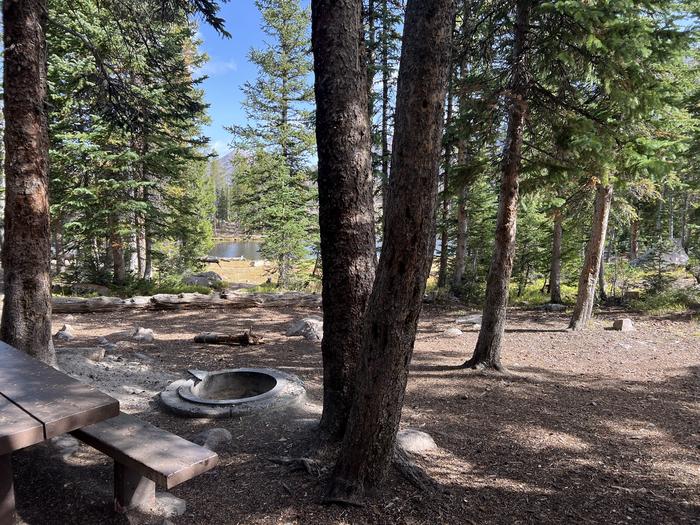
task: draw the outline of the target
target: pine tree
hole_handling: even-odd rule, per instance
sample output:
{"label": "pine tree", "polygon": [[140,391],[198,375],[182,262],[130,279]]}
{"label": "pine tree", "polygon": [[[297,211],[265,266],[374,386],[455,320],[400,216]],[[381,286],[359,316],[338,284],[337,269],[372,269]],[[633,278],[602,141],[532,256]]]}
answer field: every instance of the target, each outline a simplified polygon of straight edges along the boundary
{"label": "pine tree", "polygon": [[311,171],[309,167],[314,146],[310,104],[313,96],[308,77],[311,70],[309,53],[308,12],[300,6],[298,0],[258,0],[256,4],[264,20],[263,31],[272,39],[265,49],[252,49],[249,60],[258,66],[259,75],[254,82],[247,82],[243,88],[245,99],[243,103],[249,124],[229,128],[234,135],[234,142],[245,154],[238,157],[241,167],[236,182],[243,190],[238,193],[235,201],[239,220],[250,231],[265,234],[260,251],[277,264],[278,286],[285,287],[291,285],[291,275],[296,263],[303,258],[309,246],[313,244],[314,230],[309,212],[315,199]]}

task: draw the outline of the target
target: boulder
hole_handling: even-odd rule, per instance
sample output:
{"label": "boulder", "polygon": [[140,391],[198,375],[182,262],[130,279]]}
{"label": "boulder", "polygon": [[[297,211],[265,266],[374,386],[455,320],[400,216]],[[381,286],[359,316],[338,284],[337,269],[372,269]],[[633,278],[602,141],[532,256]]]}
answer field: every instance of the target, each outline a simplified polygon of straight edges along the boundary
{"label": "boulder", "polygon": [[630,262],[632,267],[656,266],[660,258],[663,265],[668,268],[675,267],[683,267],[687,265],[689,261],[689,256],[679,239],[674,239],[672,243],[669,241],[668,245],[658,248],[652,248]]}
{"label": "boulder", "polygon": [[295,322],[290,326],[286,333],[287,336],[303,336],[306,340],[314,342],[320,342],[323,337],[323,320],[315,317],[308,317]]}
{"label": "boulder", "polygon": [[55,338],[61,341],[70,341],[74,339],[75,335],[72,326],[68,324],[64,324],[62,328],[55,334]]}
{"label": "boulder", "polygon": [[213,428],[202,432],[193,438],[193,442],[202,446],[214,452],[220,453],[228,445],[232,442],[232,435],[230,431],[224,428]]}
{"label": "boulder", "polygon": [[624,319],[619,319],[614,321],[613,326],[613,330],[625,332],[631,332],[636,330],[630,318],[626,318]]}
{"label": "boulder", "polygon": [[542,310],[549,312],[563,312],[567,309],[566,305],[554,303],[549,303],[542,306]]}
{"label": "boulder", "polygon": [[140,343],[152,343],[154,340],[154,333],[152,329],[143,328],[141,327],[137,327],[132,334],[132,338],[136,341]]}
{"label": "boulder", "polygon": [[451,328],[442,333],[447,337],[454,338],[459,337],[463,335],[463,333],[460,329],[456,328]]}
{"label": "boulder", "polygon": [[417,454],[421,454],[435,450],[438,448],[432,437],[427,433],[419,430],[408,428],[409,429],[400,430],[397,435],[397,446],[406,452]]}
{"label": "boulder", "polygon": [[221,276],[215,272],[211,271],[207,271],[187,276],[183,279],[184,284],[192,286],[200,286],[213,287],[222,282],[223,280]]}

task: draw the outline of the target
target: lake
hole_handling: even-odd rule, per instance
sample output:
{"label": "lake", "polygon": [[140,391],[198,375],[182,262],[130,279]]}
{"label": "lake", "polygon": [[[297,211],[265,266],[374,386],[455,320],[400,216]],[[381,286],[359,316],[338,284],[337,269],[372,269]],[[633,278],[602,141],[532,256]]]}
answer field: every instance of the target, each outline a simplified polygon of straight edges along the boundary
{"label": "lake", "polygon": [[261,260],[261,256],[259,252],[260,243],[255,241],[226,241],[226,242],[217,242],[214,247],[209,253],[210,256],[215,257],[223,257],[225,258],[242,257],[250,261]]}

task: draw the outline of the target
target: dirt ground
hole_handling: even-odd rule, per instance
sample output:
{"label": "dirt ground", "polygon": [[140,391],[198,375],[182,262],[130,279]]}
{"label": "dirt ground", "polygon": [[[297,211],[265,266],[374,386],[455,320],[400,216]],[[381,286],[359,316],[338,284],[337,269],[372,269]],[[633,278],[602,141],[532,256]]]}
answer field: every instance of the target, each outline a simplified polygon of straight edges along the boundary
{"label": "dirt ground", "polygon": [[[212,426],[230,429],[234,441],[223,450],[219,467],[171,491],[188,502],[186,515],[170,519],[175,524],[372,523],[466,523],[630,523],[667,524],[700,523],[700,325],[686,318],[662,319],[632,317],[638,330],[629,334],[605,330],[620,313],[600,313],[592,329],[584,333],[564,332],[568,318],[561,314],[527,311],[511,311],[502,360],[512,373],[502,376],[470,372],[453,368],[470,356],[478,335],[474,330],[452,339],[442,333],[466,312],[429,306],[422,316],[404,407],[402,426],[422,429],[433,436],[440,450],[416,460],[437,483],[436,491],[421,491],[393,472],[384,489],[358,508],[322,504],[325,469],[318,473],[297,472],[268,460],[271,456],[312,456],[317,446],[315,426],[321,411],[321,346],[283,335],[290,321],[318,312],[303,309],[222,311],[143,312],[55,317],[56,330],[66,321],[74,327],[78,338],[62,348],[94,346],[101,335],[113,342],[125,340],[135,325],[154,329],[157,342],[139,347],[127,343],[116,352],[120,355],[97,365],[81,364],[64,351],[62,360],[74,374],[120,398],[122,408],[187,439]],[[58,457],[51,445],[38,445],[14,455],[19,515],[25,524],[114,523],[150,521],[142,517],[116,517],[110,512],[111,460],[85,446],[69,457]],[[299,375],[306,383],[308,403],[283,413],[215,421],[182,419],[160,412],[155,395],[172,378],[185,378],[187,367],[208,370],[241,366],[272,367]],[[244,348],[197,345],[190,341],[200,331],[238,331],[252,327],[266,336],[266,345]]]}

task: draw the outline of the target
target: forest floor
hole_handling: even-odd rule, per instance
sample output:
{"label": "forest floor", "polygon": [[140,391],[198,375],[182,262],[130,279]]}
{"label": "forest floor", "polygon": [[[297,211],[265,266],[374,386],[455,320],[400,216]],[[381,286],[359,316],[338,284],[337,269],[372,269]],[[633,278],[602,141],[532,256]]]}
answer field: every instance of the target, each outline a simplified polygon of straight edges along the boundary
{"label": "forest floor", "polygon": [[[405,524],[570,523],[700,523],[700,326],[688,317],[654,318],[630,315],[638,329],[630,334],[605,330],[621,312],[600,312],[591,330],[581,333],[566,332],[567,315],[515,309],[510,312],[503,354],[508,376],[469,372],[454,367],[469,357],[477,339],[476,330],[451,339],[444,334],[465,311],[427,305],[421,319],[401,424],[430,433],[440,448],[415,460],[436,482],[436,489],[423,492],[393,472],[384,489],[356,508],[321,504],[329,464],[316,473],[296,471],[268,460],[275,456],[312,457],[318,445],[315,428],[321,409],[322,368],[319,344],[283,335],[291,321],[315,313],[308,309],[220,311],[134,312],[54,317],[55,329],[68,321],[78,337],[62,348],[95,346],[99,337],[122,342],[135,325],[154,329],[157,341],[149,345],[120,344],[120,356],[93,365],[61,351],[64,369],[118,397],[124,410],[189,439],[208,428],[221,427],[231,430],[234,440],[221,451],[219,467],[172,490],[173,494],[188,501],[186,515],[170,519],[175,524],[378,523]],[[73,454],[58,456],[52,445],[38,445],[14,455],[18,512],[24,524],[163,523],[163,518],[117,517],[111,513],[111,460],[83,445]],[[160,411],[155,396],[170,379],[186,377],[188,367],[209,370],[242,366],[274,367],[300,376],[306,385],[309,400],[303,405],[280,413],[214,421],[181,419]],[[193,344],[192,337],[202,331],[241,331],[252,326],[267,337],[264,345],[244,348]]]}

